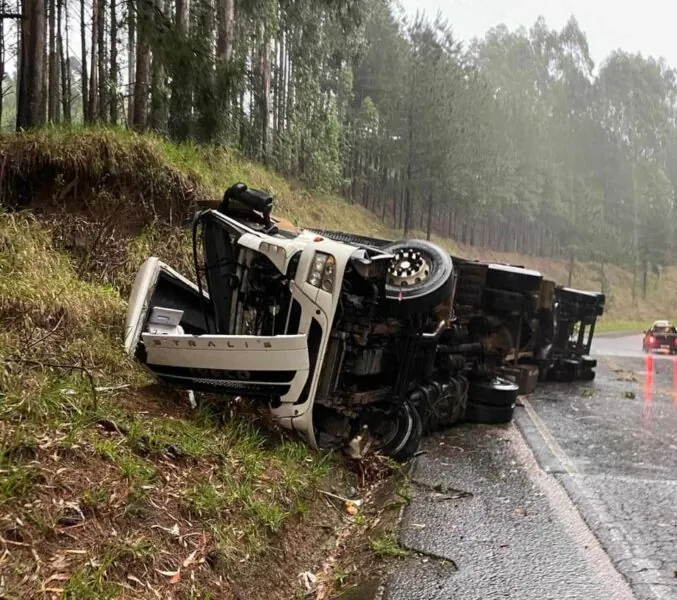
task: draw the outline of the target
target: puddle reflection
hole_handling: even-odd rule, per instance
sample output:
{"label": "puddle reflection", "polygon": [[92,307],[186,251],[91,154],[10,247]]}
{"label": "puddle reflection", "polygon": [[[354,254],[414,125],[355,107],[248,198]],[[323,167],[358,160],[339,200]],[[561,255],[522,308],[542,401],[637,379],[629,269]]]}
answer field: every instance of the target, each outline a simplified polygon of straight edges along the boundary
{"label": "puddle reflection", "polygon": [[677,407],[677,358],[673,358],[672,362],[673,364],[673,380],[672,399],[672,403],[673,407]]}
{"label": "puddle reflection", "polygon": [[651,429],[652,397],[654,378],[654,357],[649,353],[645,358],[645,376],[644,385],[643,420],[645,428]]}
{"label": "puddle reflection", "polygon": [[[650,355],[645,355],[643,391],[643,417],[646,427],[651,425],[654,385],[655,363],[654,356]],[[677,408],[677,357],[669,357],[672,364],[673,379],[671,392],[666,388],[661,388],[667,396],[668,393],[672,399],[672,406]],[[665,366],[665,361],[659,364]]]}

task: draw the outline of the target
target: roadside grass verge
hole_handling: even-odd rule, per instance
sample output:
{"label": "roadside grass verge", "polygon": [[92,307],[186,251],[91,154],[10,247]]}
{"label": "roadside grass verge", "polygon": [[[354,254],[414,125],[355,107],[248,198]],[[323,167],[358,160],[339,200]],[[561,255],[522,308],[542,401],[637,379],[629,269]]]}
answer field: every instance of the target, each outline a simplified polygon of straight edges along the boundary
{"label": "roadside grass verge", "polygon": [[[224,405],[220,399],[208,397],[194,413],[182,395],[157,384],[125,356],[122,345],[125,304],[113,286],[78,276],[75,261],[53,248],[50,228],[28,213],[0,214],[0,542],[0,596],[14,598],[61,597],[74,599],[184,597],[255,597],[263,584],[270,586],[260,597],[285,598],[292,596],[298,584],[294,576],[274,583],[257,581],[256,573],[284,562],[275,549],[290,531],[299,544],[311,537],[304,532],[315,527],[308,517],[318,503],[317,490],[328,479],[339,485],[349,477],[335,457],[321,457],[265,422],[265,414],[245,403]],[[294,568],[322,545],[318,539],[303,549],[291,548],[284,565]]]}
{"label": "roadside grass verge", "polygon": [[397,538],[397,534],[392,533],[373,538],[369,538],[369,544],[373,552],[380,557],[384,557],[405,558],[412,555],[413,552],[401,546]]}
{"label": "roadside grass verge", "polygon": [[[615,320],[600,319],[596,327],[595,331],[601,333],[635,333],[640,334],[647,330],[651,325],[652,321]],[[656,317],[657,319],[661,317]]]}

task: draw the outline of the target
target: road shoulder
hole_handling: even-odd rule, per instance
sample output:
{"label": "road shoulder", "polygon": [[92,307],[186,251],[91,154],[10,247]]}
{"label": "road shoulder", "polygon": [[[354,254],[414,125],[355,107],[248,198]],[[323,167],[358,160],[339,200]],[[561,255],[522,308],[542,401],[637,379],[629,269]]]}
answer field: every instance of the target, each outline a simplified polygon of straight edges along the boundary
{"label": "road shoulder", "polygon": [[426,454],[419,457],[413,473],[413,497],[403,516],[400,529],[400,544],[415,552],[389,580],[384,598],[390,600],[428,600],[458,597],[465,600],[494,598],[545,599],[631,599],[632,594],[554,476],[540,469],[516,426],[494,427],[465,425],[430,437],[425,443]]}

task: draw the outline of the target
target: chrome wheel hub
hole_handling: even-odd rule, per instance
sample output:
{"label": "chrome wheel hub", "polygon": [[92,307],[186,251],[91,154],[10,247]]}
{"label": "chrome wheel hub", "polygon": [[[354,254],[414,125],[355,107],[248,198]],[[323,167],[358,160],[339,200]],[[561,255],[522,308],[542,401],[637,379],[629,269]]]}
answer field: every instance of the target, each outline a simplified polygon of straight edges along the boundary
{"label": "chrome wheel hub", "polygon": [[421,252],[408,248],[404,248],[397,251],[393,260],[388,269],[388,283],[393,286],[405,287],[420,283],[426,279],[430,272],[429,264]]}

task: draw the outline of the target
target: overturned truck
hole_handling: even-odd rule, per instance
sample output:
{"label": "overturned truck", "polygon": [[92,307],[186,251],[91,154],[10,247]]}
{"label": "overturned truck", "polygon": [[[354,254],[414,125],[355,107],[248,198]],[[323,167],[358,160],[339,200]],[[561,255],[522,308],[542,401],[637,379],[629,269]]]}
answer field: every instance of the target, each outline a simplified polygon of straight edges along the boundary
{"label": "overturned truck", "polygon": [[194,282],[154,257],[148,258],[138,273],[129,301],[125,335],[126,350],[164,382],[189,390],[248,397],[266,404],[279,424],[298,433],[312,448],[347,448],[359,454],[369,447],[402,461],[417,451],[423,433],[459,422],[504,423],[511,420],[519,391],[529,392],[535,379],[593,379],[595,362],[589,355],[595,320],[603,311],[604,295],[557,287],[537,272],[515,266],[484,263],[452,257],[437,245],[421,240],[388,241],[336,232],[287,229],[271,218],[272,197],[237,183],[226,191],[221,207],[198,212],[193,223]]}

